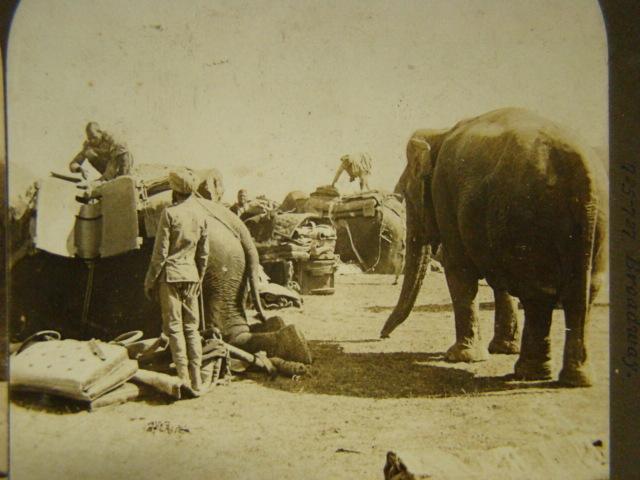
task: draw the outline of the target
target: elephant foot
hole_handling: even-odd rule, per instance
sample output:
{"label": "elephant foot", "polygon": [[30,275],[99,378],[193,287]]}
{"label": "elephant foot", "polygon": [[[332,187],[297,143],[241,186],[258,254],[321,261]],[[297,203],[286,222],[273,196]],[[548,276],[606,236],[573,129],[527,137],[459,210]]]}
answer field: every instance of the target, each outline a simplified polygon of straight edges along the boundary
{"label": "elephant foot", "polygon": [[278,316],[273,316],[266,319],[264,323],[266,331],[274,331],[272,332],[278,331],[286,327],[286,324],[282,318]]}
{"label": "elephant foot", "polygon": [[552,378],[551,373],[551,363],[547,361],[522,360],[521,357],[516,363],[514,369],[514,379],[519,380],[527,381],[548,380]]}
{"label": "elephant foot", "polygon": [[255,333],[276,332],[286,327],[284,320],[278,316],[268,317],[264,322],[250,325],[250,332]]}
{"label": "elephant foot", "polygon": [[501,339],[494,337],[490,343],[488,349],[491,354],[516,354],[520,352],[520,345],[517,340],[507,339]]}
{"label": "elephant foot", "polygon": [[450,362],[463,362],[467,363],[484,361],[489,358],[489,353],[487,349],[479,345],[478,343],[470,345],[456,342],[454,345],[449,348],[445,355],[445,361]]}
{"label": "elephant foot", "polygon": [[583,367],[582,368],[576,367],[563,367],[559,375],[559,383],[568,387],[589,387],[593,385],[592,376],[587,368]]}
{"label": "elephant foot", "polygon": [[295,325],[290,325],[275,333],[278,342],[277,349],[274,355],[283,359],[302,363],[308,365],[312,363],[312,354],[305,338]]}

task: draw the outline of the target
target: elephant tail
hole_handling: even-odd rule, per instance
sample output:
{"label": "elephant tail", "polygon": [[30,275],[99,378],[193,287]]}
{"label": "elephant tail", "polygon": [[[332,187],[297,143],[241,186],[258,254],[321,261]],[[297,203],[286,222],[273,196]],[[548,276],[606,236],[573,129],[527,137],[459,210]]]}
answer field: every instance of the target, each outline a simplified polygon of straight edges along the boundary
{"label": "elephant tail", "polygon": [[572,205],[573,215],[576,223],[579,227],[577,231],[577,243],[571,248],[574,261],[572,272],[573,281],[568,294],[575,300],[580,309],[587,313],[591,302],[591,283],[594,265],[599,211],[601,207],[598,193],[596,176],[589,167],[584,155],[571,151],[570,155],[576,164],[571,169],[574,173],[574,185],[572,198],[576,199]]}
{"label": "elephant tail", "polygon": [[597,224],[598,208],[597,198],[595,198],[584,208],[585,234],[583,242],[583,267],[581,271],[582,276],[581,281],[581,302],[585,310],[588,311],[591,300],[591,282],[593,270],[593,265],[595,246],[595,241]]}
{"label": "elephant tail", "polygon": [[260,266],[258,253],[253,240],[247,228],[242,224],[242,229],[240,229],[240,239],[245,255],[245,260],[247,267],[247,272],[252,300],[255,310],[256,310],[261,321],[267,320],[266,314],[262,306],[260,297],[259,278]]}

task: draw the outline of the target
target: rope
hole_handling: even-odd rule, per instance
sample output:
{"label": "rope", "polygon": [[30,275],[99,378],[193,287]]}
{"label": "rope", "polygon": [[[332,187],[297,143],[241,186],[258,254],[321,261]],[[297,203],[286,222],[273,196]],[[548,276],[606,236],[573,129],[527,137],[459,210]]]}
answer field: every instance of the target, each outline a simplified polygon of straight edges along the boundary
{"label": "rope", "polygon": [[222,363],[223,359],[221,358],[217,358],[214,362],[211,385],[216,385],[220,382],[220,378],[222,371]]}
{"label": "rope", "polygon": [[[198,203],[202,207],[216,220],[228,229],[235,237],[239,239],[240,237],[232,227],[224,221],[218,217],[216,213],[209,208],[205,203],[200,201],[205,199],[197,191],[193,191],[193,195]],[[148,194],[146,184],[142,181],[142,190],[141,194],[143,205],[148,204]],[[149,213],[145,208],[145,215],[147,218],[151,218]]]}
{"label": "rope", "polygon": [[87,281],[84,298],[82,316],[82,323],[85,329],[84,333],[86,337],[89,324],[88,321],[88,316],[91,300],[91,296],[92,292],[94,275],[95,265],[95,261],[87,261],[88,270],[88,274]]}
{"label": "rope", "polygon": [[384,237],[383,233],[384,227],[382,217],[380,220],[380,227],[378,235],[378,251],[376,260],[372,265],[368,267],[360,255],[353,240],[348,221],[343,219],[339,219],[335,220],[332,218],[330,219],[338,225],[344,226],[349,238],[350,245],[364,273],[367,273],[375,270],[381,259],[382,251],[382,241],[383,237],[387,242],[392,243],[391,240]]}
{"label": "rope", "polygon": [[381,259],[382,250],[383,228],[384,228],[383,224],[383,220],[381,217],[380,222],[380,227],[378,235],[378,254],[376,260],[373,265],[372,265],[368,271],[372,271],[375,270]]}
{"label": "rope", "polygon": [[203,300],[203,285],[200,285],[200,291],[198,297],[198,303],[200,318],[200,331],[204,331],[206,327],[205,322],[204,301]]}
{"label": "rope", "polygon": [[347,222],[343,220],[339,220],[335,223],[342,226],[346,229],[352,250],[356,256],[361,267],[366,271],[366,265],[359,254],[359,253],[355,246],[350,230],[349,226]]}
{"label": "rope", "polygon": [[205,198],[195,191],[193,194],[199,204],[216,220],[230,231],[236,238],[241,239],[238,233],[227,223],[218,217],[216,213],[212,210],[204,203],[200,200]]}
{"label": "rope", "polygon": [[149,199],[148,190],[146,185],[143,181],[141,184],[141,192],[142,210],[144,215],[144,219],[145,233],[147,236],[151,233],[155,234],[157,232],[147,232],[146,229],[147,225],[152,224],[153,219],[148,209]]}

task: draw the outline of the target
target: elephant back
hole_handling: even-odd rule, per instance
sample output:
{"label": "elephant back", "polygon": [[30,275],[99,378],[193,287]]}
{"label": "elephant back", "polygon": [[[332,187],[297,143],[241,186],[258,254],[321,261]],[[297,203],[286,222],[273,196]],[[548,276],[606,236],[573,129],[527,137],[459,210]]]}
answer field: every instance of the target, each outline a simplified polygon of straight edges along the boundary
{"label": "elephant back", "polygon": [[223,283],[233,282],[234,285],[240,283],[245,270],[245,255],[241,244],[237,237],[228,229],[219,223],[217,219],[213,218],[209,218],[209,238],[210,254],[207,274],[209,281],[206,286],[217,290],[222,287]]}
{"label": "elephant back", "polygon": [[235,215],[222,205],[212,201],[198,198],[198,202],[202,207],[208,221],[209,229],[209,237],[211,252],[215,248],[216,256],[220,258],[229,257],[234,257],[241,253],[244,258],[244,254],[237,231],[240,228],[246,228],[242,222]]}
{"label": "elephant back", "polygon": [[[571,131],[526,110],[510,108],[494,111],[458,124],[442,143],[433,172],[431,191],[437,223],[442,226],[459,225],[459,230],[441,228],[443,245],[464,244],[465,253],[473,262],[479,273],[495,285],[507,286],[512,295],[559,295],[567,289],[568,280],[576,277],[573,272],[583,269],[584,259],[595,256],[590,250],[598,250],[606,235],[607,192],[605,175],[601,163],[593,151]],[[603,262],[598,262],[592,270],[597,271]]]}

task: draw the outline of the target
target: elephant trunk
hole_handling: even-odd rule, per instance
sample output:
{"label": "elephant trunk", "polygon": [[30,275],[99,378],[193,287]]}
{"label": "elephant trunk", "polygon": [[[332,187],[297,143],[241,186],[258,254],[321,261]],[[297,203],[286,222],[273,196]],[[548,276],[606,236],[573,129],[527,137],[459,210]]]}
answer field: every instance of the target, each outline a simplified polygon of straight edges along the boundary
{"label": "elephant trunk", "polygon": [[430,261],[430,246],[425,244],[419,237],[411,223],[417,220],[408,216],[407,221],[408,226],[407,235],[407,253],[405,263],[405,273],[399,299],[393,311],[384,325],[380,334],[381,338],[387,338],[393,330],[405,320],[413,308],[416,299],[419,292]]}

